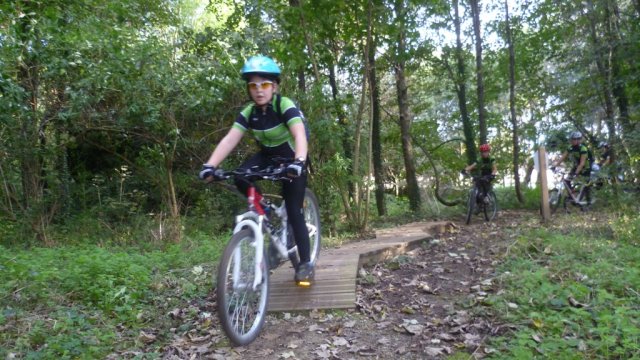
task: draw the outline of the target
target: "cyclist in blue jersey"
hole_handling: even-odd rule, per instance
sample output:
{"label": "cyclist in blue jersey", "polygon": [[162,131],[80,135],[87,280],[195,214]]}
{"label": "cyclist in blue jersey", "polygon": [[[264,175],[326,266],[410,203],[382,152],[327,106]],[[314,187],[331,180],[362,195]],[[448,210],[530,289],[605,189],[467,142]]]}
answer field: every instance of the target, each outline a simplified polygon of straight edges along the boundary
{"label": "cyclist in blue jersey", "polygon": [[[238,144],[246,132],[250,131],[260,145],[260,151],[241,164],[241,168],[276,166],[275,158],[288,158],[296,160],[287,166],[287,174],[293,181],[282,183],[282,194],[286,204],[287,214],[298,250],[300,262],[295,273],[295,282],[312,281],[315,269],[310,261],[310,244],[308,231],[302,210],[307,180],[307,171],[308,143],[302,114],[291,99],[280,96],[278,112],[274,107],[280,80],[280,68],[271,58],[259,55],[248,59],[241,70],[242,78],[246,81],[249,95],[252,102],[239,113],[233,125],[225,137],[221,140],[200,172],[199,177],[204,180],[222,177],[223,171],[219,167],[222,162]],[[244,194],[248,184],[236,180],[236,185]]]}

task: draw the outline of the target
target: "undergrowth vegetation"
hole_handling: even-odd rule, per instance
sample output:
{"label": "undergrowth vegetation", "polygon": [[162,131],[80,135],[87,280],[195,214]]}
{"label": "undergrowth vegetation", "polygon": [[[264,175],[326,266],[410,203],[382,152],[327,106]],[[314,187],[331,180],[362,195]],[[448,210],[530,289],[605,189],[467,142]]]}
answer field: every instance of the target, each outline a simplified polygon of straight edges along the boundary
{"label": "undergrowth vegetation", "polygon": [[[0,358],[101,358],[127,350],[143,349],[150,333],[159,346],[172,338],[172,330],[187,326],[167,315],[174,309],[188,302],[201,302],[212,289],[212,279],[218,259],[229,235],[229,230],[220,230],[227,224],[210,224],[208,220],[193,217],[184,227],[188,230],[181,243],[154,242],[153,228],[142,220],[140,228],[109,230],[66,229],[57,236],[69,236],[68,244],[50,248],[0,245]],[[639,254],[640,224],[630,200],[616,207],[627,211],[609,215],[603,206],[592,212],[571,216],[562,214],[555,217],[551,226],[540,229],[521,228],[498,277],[502,291],[484,303],[482,309],[497,322],[508,324],[504,329],[511,329],[492,341],[499,358],[628,358],[640,355],[640,285]],[[454,219],[462,214],[461,207],[425,206],[420,214],[407,215],[407,199],[398,198],[389,202],[387,217],[371,219],[376,228],[429,219]],[[323,248],[336,247],[362,236],[341,227],[335,236],[323,236]],[[496,189],[502,209],[518,208],[518,203],[508,190]],[[537,211],[537,193],[525,190],[525,208]],[[82,224],[95,224],[94,220],[86,218]]]}
{"label": "undergrowth vegetation", "polygon": [[640,221],[636,216],[583,213],[576,216],[559,216],[553,219],[553,226],[536,230],[529,229],[522,232],[501,269],[498,278],[501,292],[485,301],[491,317],[505,325],[501,336],[492,340],[492,345],[499,351],[495,358],[514,359],[621,359],[638,358],[640,354],[640,280],[638,241]]}
{"label": "undergrowth vegetation", "polygon": [[165,314],[180,303],[203,297],[211,288],[211,276],[214,269],[214,259],[218,258],[225,240],[220,238],[214,240],[200,235],[200,239],[149,251],[134,247],[108,249],[93,245],[22,249],[0,247],[0,358],[95,358],[103,358],[117,349],[136,348],[139,332],[145,329],[164,329],[158,334],[161,339],[169,327],[181,325],[168,323],[169,318]]}

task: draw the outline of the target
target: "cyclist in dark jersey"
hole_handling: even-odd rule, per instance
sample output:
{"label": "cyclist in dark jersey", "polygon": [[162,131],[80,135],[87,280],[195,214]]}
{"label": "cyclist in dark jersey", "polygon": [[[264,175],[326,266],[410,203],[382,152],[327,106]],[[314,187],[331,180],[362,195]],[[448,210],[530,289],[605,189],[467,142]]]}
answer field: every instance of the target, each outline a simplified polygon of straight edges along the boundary
{"label": "cyclist in dark jersey", "polygon": [[484,197],[483,200],[488,203],[487,195],[491,189],[491,182],[495,177],[497,173],[497,168],[494,157],[490,155],[491,148],[489,144],[483,144],[479,146],[480,153],[480,157],[473,163],[465,167],[464,171],[468,173],[471,172],[475,172],[482,176],[484,181],[479,182],[482,193]]}
{"label": "cyclist in dark jersey", "polygon": [[601,151],[599,165],[603,168],[610,165],[614,163],[614,156],[613,151],[610,146],[607,142],[600,142],[597,148]]}
{"label": "cyclist in dark jersey", "polygon": [[621,181],[623,181],[624,177],[622,172],[622,168],[616,162],[615,152],[611,146],[606,142],[600,142],[598,146],[600,153],[600,160],[598,164],[602,173],[601,178],[604,177],[608,178],[614,183]]}
{"label": "cyclist in dark jersey", "polygon": [[[571,161],[572,165],[569,176],[568,176],[567,180],[572,181],[577,175],[582,176],[588,181],[591,173],[591,166],[588,161],[589,153],[587,146],[581,143],[582,139],[582,134],[577,131],[571,133],[570,139],[571,144],[557,161],[552,166],[557,166],[563,163],[567,158]],[[591,202],[590,187],[585,187],[585,193],[586,199],[589,204]]]}
{"label": "cyclist in dark jersey", "polygon": [[[287,167],[287,174],[293,181],[282,183],[282,192],[286,205],[288,220],[292,228],[299,255],[300,263],[296,269],[295,282],[311,281],[314,275],[313,265],[310,261],[310,244],[308,232],[302,210],[308,173],[306,169],[308,145],[302,114],[291,99],[281,96],[280,115],[275,111],[274,104],[280,80],[280,68],[271,58],[264,56],[254,56],[247,60],[242,69],[242,77],[247,83],[248,91],[252,102],[239,113],[233,125],[227,134],[219,143],[208,160],[204,165],[199,175],[201,179],[219,178],[224,172],[218,167],[222,162],[238,144],[246,132],[250,131],[260,145],[261,150],[243,163],[240,167],[248,169],[255,166],[264,167],[271,165],[277,166],[273,158],[288,158],[296,160]],[[245,194],[247,184],[236,180],[236,186]]]}

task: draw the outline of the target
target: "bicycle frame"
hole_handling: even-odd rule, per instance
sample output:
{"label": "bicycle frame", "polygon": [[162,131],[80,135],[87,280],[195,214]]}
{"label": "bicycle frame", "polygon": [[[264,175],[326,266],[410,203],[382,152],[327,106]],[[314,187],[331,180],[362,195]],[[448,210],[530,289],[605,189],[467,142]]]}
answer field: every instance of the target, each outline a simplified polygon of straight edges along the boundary
{"label": "bicycle frame", "polygon": [[[588,203],[585,201],[580,201],[583,195],[586,190],[587,186],[590,186],[589,182],[583,183],[578,182],[574,183],[574,188],[571,187],[571,181],[563,177],[561,181],[563,185],[562,186],[566,195],[571,199],[573,203],[582,206]],[[575,187],[579,189],[578,191],[574,191]]]}
{"label": "bicycle frame", "polygon": [[476,196],[476,202],[479,203],[478,200],[478,196],[481,194],[486,195],[484,196],[488,195],[488,191],[487,193],[483,193],[481,183],[483,182],[487,182],[488,184],[488,181],[483,179],[482,176],[472,176],[473,184],[473,189],[475,190]]}
{"label": "bicycle frame", "polygon": [[[251,184],[247,191],[247,201],[249,210],[242,214],[236,216],[235,224],[233,232],[234,234],[248,227],[254,234],[256,240],[255,273],[253,288],[255,290],[260,283],[262,276],[262,271],[259,262],[264,249],[265,238],[262,229],[264,229],[266,214],[265,209],[262,203],[264,196],[258,192],[256,186]],[[289,253],[297,251],[297,245],[288,250],[286,242],[288,234],[288,220],[284,200],[281,205],[277,207],[272,207],[270,203],[266,204],[272,209],[281,220],[281,226],[282,230],[280,234],[276,236],[272,235],[272,243],[284,259],[289,255]],[[239,274],[239,266],[240,262],[238,257],[242,254],[235,253],[236,259],[233,272],[234,286],[239,288],[237,281]]]}

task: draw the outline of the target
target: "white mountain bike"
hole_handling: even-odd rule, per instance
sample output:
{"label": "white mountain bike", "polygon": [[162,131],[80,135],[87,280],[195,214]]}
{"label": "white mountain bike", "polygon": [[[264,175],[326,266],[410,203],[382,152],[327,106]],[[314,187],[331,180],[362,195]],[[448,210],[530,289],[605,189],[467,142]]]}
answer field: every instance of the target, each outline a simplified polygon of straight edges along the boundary
{"label": "white mountain bike", "polygon": [[[280,196],[259,193],[253,182],[258,179],[276,181],[292,181],[285,173],[286,163],[279,167],[269,167],[262,169],[240,169],[223,173],[225,179],[236,178],[249,184],[246,195],[248,204],[247,212],[237,215],[232,238],[227,245],[220,260],[216,282],[217,312],[224,331],[234,345],[245,345],[251,343],[259,334],[264,323],[268,307],[269,289],[269,271],[282,263],[288,257],[295,269],[299,262],[297,249],[287,217],[285,203]],[[303,209],[310,240],[310,261],[315,265],[319,255],[321,238],[320,231],[320,219],[317,199],[310,189],[305,189]],[[271,248],[267,257],[265,241],[269,241]]]}
{"label": "white mountain bike", "polygon": [[582,211],[587,211],[594,201],[594,195],[592,190],[590,194],[590,200],[587,202],[587,193],[590,189],[588,188],[593,185],[591,181],[585,181],[582,179],[572,179],[565,177],[566,174],[560,169],[556,168],[552,169],[554,176],[555,187],[549,190],[549,207],[553,215],[562,203],[562,205],[566,213],[570,213],[575,206]]}

